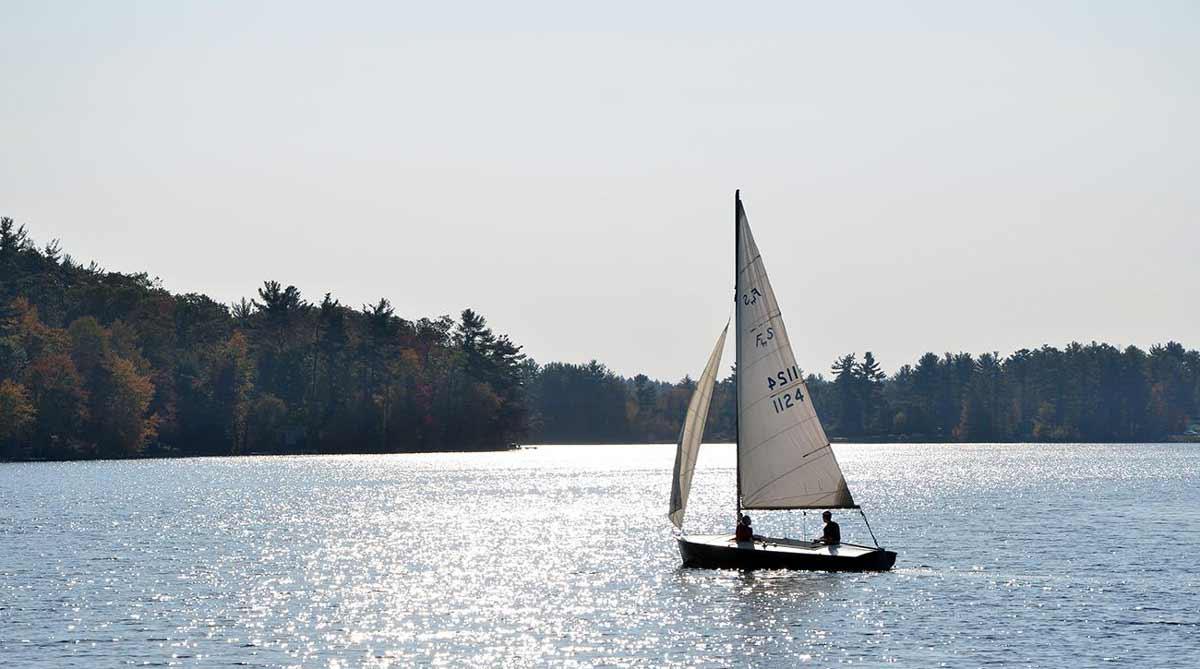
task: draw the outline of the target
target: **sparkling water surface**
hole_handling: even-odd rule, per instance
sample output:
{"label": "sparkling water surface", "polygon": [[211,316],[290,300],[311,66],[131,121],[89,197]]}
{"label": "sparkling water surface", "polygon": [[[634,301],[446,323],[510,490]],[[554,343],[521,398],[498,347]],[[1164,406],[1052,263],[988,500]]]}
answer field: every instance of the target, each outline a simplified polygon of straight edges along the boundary
{"label": "sparkling water surface", "polygon": [[[1189,666],[1200,658],[1200,445],[909,445],[835,445],[856,501],[864,505],[880,543],[900,553],[894,572],[873,574],[682,569],[666,513],[674,446],[551,446],[501,453],[229,458],[71,463],[0,464],[0,666],[87,667],[133,665],[212,666],[797,666]],[[733,531],[733,447],[711,444],[702,450],[685,528],[692,533]],[[813,513],[755,513],[759,533],[815,536],[819,524]],[[871,542],[855,513],[837,512],[846,541]]]}

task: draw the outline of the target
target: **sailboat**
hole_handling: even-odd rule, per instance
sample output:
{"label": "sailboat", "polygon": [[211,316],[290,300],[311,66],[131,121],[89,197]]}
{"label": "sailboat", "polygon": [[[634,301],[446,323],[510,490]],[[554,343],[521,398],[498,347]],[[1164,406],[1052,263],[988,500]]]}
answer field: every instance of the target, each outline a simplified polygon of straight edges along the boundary
{"label": "sailboat", "polygon": [[796,360],[760,252],[754,240],[738,190],[735,194],[735,300],[734,319],[736,346],[737,519],[744,510],[851,510],[860,512],[875,545],[871,546],[843,543],[830,545],[801,539],[759,537],[739,542],[731,535],[687,535],[682,533],[684,514],[729,324],[721,333],[693,393],[677,445],[669,517],[679,532],[676,537],[684,566],[716,568],[777,568],[823,570],[888,570],[895,564],[896,553],[880,547],[861,507],[855,503],[811,400]]}

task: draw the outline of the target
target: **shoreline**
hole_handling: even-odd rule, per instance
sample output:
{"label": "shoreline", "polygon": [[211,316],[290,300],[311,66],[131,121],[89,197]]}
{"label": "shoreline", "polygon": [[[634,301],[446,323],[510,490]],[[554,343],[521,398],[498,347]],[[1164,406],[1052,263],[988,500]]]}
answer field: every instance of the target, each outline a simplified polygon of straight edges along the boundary
{"label": "shoreline", "polygon": [[[0,459],[0,464],[52,463],[171,460],[225,458],[339,456],[445,454],[476,453],[491,453],[511,451],[533,450],[546,446],[625,446],[674,445],[673,441],[638,441],[622,442],[600,441],[581,441],[576,443],[536,442],[517,444],[504,447],[461,449],[445,449],[375,452],[371,451],[271,453],[213,454],[149,454],[124,457],[105,457]],[[958,442],[941,440],[885,439],[861,439],[851,440],[836,438],[830,441],[835,445],[994,445],[1013,445],[1046,446],[1070,444],[1075,445],[1166,445],[1200,443],[1200,435],[1172,435],[1163,441],[1119,442],[1057,441],[1051,442],[1005,441]],[[715,445],[734,445],[732,441],[711,441],[704,444]]]}

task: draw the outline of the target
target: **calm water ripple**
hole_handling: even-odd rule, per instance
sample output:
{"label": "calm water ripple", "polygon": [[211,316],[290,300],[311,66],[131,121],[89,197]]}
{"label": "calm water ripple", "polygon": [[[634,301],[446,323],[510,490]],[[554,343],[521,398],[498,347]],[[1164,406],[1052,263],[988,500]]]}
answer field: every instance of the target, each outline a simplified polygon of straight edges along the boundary
{"label": "calm water ripple", "polygon": [[[865,505],[881,542],[901,554],[893,573],[865,574],[706,571],[682,569],[666,516],[673,446],[554,446],[506,453],[203,459],[75,463],[0,464],[0,666],[79,667],[123,665],[192,666],[587,666],[596,664],[654,666],[835,666],[1178,666],[1200,657],[1200,490],[1200,446],[1180,445],[843,445],[835,447],[857,501]],[[686,526],[692,532],[732,530],[733,447],[715,444],[703,450]],[[804,537],[818,532],[814,514],[763,513],[754,520],[760,532]],[[840,513],[847,541],[870,541],[860,520]]]}

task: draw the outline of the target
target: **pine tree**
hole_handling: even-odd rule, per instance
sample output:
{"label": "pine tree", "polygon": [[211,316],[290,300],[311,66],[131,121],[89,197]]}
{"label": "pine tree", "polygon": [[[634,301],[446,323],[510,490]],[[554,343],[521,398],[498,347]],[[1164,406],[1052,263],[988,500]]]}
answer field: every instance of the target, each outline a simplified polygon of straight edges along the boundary
{"label": "pine tree", "polygon": [[855,354],[851,353],[836,360],[832,367],[839,406],[837,428],[840,435],[846,437],[856,437],[862,435],[864,422],[863,397],[863,380]]}
{"label": "pine tree", "polygon": [[884,403],[883,389],[886,377],[874,357],[872,352],[867,351],[862,362],[858,366],[857,372],[861,385],[861,401],[865,431],[869,434],[876,435],[882,434],[886,431],[888,426],[884,424],[887,413]]}

